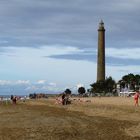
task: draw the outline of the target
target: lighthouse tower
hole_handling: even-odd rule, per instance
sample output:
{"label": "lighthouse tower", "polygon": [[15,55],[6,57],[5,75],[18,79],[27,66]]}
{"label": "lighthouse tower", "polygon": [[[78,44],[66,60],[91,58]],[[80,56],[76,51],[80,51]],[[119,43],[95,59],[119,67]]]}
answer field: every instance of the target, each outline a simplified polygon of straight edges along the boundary
{"label": "lighthouse tower", "polygon": [[98,33],[98,49],[97,64],[97,81],[100,81],[103,80],[101,81],[105,80],[105,30],[103,21],[101,20],[99,24]]}

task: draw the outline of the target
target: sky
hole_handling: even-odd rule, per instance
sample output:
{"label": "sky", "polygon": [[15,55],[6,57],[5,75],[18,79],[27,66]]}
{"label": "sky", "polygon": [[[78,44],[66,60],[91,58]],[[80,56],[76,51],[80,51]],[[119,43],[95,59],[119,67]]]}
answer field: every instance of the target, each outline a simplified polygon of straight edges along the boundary
{"label": "sky", "polygon": [[125,75],[129,73],[140,74],[140,27],[140,1],[138,0],[63,0],[0,0],[0,76],[0,95],[16,94],[20,95],[23,94],[27,94],[35,92],[58,93],[63,91],[68,88],[75,92],[79,86],[83,86],[90,89],[90,84],[96,82],[97,63],[98,25],[102,18],[106,30],[105,34],[106,38],[105,44],[106,48],[106,77],[112,76],[114,80],[119,81],[123,75]]}

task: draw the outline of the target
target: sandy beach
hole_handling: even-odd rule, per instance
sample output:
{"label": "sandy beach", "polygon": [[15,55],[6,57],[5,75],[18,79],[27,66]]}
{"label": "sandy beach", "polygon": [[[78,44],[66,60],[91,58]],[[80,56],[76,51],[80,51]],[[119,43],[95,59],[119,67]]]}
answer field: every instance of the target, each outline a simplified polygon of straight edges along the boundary
{"label": "sandy beach", "polygon": [[115,97],[96,97],[91,98],[72,98],[72,105],[63,106],[56,102],[56,98],[30,100],[28,100],[25,102],[19,101],[16,105],[1,103],[0,106],[0,140],[139,140],[140,138],[140,107],[134,107],[133,98]]}

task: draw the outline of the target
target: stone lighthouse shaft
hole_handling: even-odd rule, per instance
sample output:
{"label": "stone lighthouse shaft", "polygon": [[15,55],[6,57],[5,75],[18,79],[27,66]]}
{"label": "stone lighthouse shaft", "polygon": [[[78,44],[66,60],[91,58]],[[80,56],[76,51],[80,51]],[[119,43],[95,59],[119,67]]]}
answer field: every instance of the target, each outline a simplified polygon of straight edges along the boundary
{"label": "stone lighthouse shaft", "polygon": [[98,35],[98,49],[97,64],[97,81],[105,80],[105,30],[103,21],[101,20],[100,24],[99,22]]}

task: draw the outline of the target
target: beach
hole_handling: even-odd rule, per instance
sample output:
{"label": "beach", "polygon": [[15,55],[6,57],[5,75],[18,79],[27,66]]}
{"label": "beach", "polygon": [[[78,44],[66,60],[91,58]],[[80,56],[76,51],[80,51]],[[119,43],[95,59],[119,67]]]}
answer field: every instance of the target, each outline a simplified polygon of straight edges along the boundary
{"label": "beach", "polygon": [[140,128],[140,107],[135,107],[134,102],[132,97],[128,98],[120,97],[103,97],[81,98],[76,97],[72,99],[72,104],[64,106],[57,102],[55,98],[42,99],[26,100],[25,102],[21,101],[17,101],[17,105],[14,105],[9,102],[8,104],[2,103],[0,105],[0,140],[140,140],[140,134],[139,132]]}

